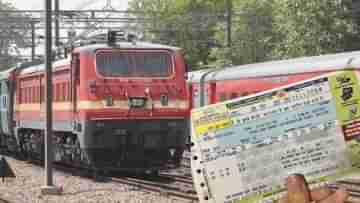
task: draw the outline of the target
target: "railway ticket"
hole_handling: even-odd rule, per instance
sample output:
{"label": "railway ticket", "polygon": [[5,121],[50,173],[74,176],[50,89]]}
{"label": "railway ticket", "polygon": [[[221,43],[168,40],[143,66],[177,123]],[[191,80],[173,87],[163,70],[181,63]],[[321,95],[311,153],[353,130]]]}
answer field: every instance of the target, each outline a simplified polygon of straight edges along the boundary
{"label": "railway ticket", "polygon": [[247,97],[243,97],[193,110],[191,114],[192,142],[192,157],[191,161],[195,187],[201,202],[237,202],[241,203],[264,202],[273,202],[284,194],[284,182],[287,176],[296,173],[304,174],[311,185],[315,186],[342,176],[353,171],[352,167],[360,158],[360,114],[360,94],[359,73],[352,71],[342,71],[328,74]]}

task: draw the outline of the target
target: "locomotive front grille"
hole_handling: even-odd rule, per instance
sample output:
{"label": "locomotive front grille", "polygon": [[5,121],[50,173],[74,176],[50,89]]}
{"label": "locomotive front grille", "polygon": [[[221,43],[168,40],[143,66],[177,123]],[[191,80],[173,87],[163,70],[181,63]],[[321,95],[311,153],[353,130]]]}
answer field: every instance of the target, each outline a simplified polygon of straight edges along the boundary
{"label": "locomotive front grille", "polygon": [[[159,120],[109,120],[90,121],[84,125],[85,127],[84,131],[83,141],[92,161],[99,167],[109,165],[114,165],[115,161],[124,167],[135,168],[147,168],[153,166],[160,166],[172,160],[174,156],[171,156],[170,149],[179,150],[180,154],[185,147],[185,141],[188,135],[187,128],[187,121],[184,119],[167,119]],[[175,154],[179,154],[177,151]]]}

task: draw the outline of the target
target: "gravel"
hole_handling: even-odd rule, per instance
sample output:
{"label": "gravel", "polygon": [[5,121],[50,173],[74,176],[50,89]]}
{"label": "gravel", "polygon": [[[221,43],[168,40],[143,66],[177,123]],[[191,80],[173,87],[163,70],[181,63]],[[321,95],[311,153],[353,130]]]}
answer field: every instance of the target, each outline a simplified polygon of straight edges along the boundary
{"label": "gravel", "polygon": [[185,203],[190,201],[168,197],[163,194],[145,191],[138,188],[122,184],[111,182],[99,183],[87,178],[75,176],[54,169],[54,184],[62,189],[63,191],[61,195],[42,195],[40,189],[44,184],[44,168],[22,161],[17,160],[10,157],[5,157],[17,177],[15,178],[7,178],[2,184],[0,181],[0,198],[8,201],[12,203],[72,203],[145,203]]}

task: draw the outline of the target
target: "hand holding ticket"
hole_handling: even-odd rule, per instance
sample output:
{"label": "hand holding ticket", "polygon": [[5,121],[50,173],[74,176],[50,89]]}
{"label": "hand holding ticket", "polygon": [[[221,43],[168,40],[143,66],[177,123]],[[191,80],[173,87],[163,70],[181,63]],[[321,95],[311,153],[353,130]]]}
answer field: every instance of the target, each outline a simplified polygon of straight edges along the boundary
{"label": "hand holding ticket", "polygon": [[352,167],[359,158],[360,145],[358,139],[360,135],[360,93],[359,74],[354,71],[344,71],[327,74],[308,80],[257,94],[253,96],[245,97],[193,110],[191,115],[192,131],[192,169],[195,186],[201,202],[237,202],[241,203],[272,202],[283,198],[286,194],[286,186],[283,181],[292,174],[303,174],[309,182],[310,188],[318,188],[326,182],[343,176],[354,171]]}
{"label": "hand holding ticket", "polygon": [[348,193],[342,189],[337,190],[335,193],[331,192],[329,188],[325,187],[317,189],[310,191],[306,182],[304,176],[294,175],[287,178],[286,183],[287,192],[286,196],[279,200],[279,203],[309,203],[313,201],[321,203],[344,203],[348,197]]}

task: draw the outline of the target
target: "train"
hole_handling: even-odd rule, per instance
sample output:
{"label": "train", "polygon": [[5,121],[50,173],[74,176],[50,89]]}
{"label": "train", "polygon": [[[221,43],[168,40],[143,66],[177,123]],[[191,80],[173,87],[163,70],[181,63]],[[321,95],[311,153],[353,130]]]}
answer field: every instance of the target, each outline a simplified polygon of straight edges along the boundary
{"label": "train", "polygon": [[[311,78],[334,71],[360,69],[360,51],[269,62],[188,72],[188,68],[180,48],[157,44],[125,40],[116,43],[111,36],[106,43],[88,43],[73,49],[68,57],[53,63],[53,123],[54,161],[62,162],[104,170],[122,170],[140,172],[155,172],[167,166],[169,162],[179,165],[184,151],[190,146],[189,118],[191,109],[253,94]],[[0,73],[0,144],[2,148],[26,157],[43,159],[44,153],[45,105],[45,66],[40,64],[15,67]]]}
{"label": "train", "polygon": [[336,71],[353,70],[360,72],[360,51],[349,52],[291,59],[251,64],[221,68],[208,69],[190,72],[188,75],[189,97],[191,108],[198,108],[203,106],[250,95],[260,92],[283,86],[293,83],[313,78],[325,74]]}
{"label": "train", "polygon": [[[82,46],[74,47],[68,57],[54,62],[52,70],[53,76],[53,141],[54,161],[89,167],[98,170],[123,170],[135,172],[155,172],[163,168],[170,163],[179,164],[183,153],[188,135],[188,117],[190,108],[185,77],[186,67],[183,55],[180,48],[132,40],[123,38],[114,40],[117,34],[112,34],[106,43],[88,43]],[[13,68],[0,73],[0,121],[0,138],[1,146],[22,156],[40,159],[44,159],[45,98],[45,68],[44,64]]]}

